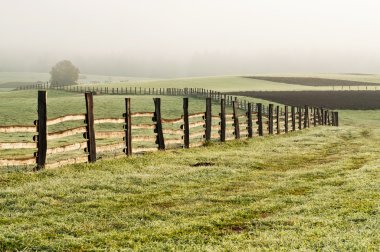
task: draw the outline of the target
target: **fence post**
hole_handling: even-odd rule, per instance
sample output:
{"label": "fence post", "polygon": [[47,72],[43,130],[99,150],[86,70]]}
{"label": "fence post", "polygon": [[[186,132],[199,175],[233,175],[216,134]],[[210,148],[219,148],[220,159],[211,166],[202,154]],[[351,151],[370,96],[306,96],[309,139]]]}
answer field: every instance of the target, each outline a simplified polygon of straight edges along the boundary
{"label": "fence post", "polygon": [[250,102],[246,105],[248,106],[247,117],[248,122],[247,120],[247,122],[248,138],[252,138],[253,136],[252,118],[252,104]]}
{"label": "fence post", "polygon": [[296,114],[295,107],[293,106],[291,106],[291,110],[292,126],[292,130],[293,132],[296,131]]}
{"label": "fence post", "polygon": [[210,97],[206,98],[206,105],[205,122],[206,126],[205,133],[205,137],[206,141],[210,141],[211,139],[212,120],[212,102]]}
{"label": "fence post", "polygon": [[235,139],[240,139],[240,129],[239,125],[238,110],[238,102],[235,98],[235,101],[233,101],[233,113],[234,127],[234,131]]}
{"label": "fence post", "polygon": [[223,98],[221,101],[220,124],[220,140],[221,142],[225,142],[226,136],[226,124],[225,107],[225,101]]}
{"label": "fence post", "polygon": [[316,108],[318,107],[314,108],[316,109],[316,125],[321,125],[320,112],[320,108]]}
{"label": "fence post", "polygon": [[289,122],[288,118],[289,120],[288,115],[288,107],[289,106],[285,105],[284,110],[284,119],[285,129],[285,133],[288,133],[289,129],[288,128],[288,120]]}
{"label": "fence post", "polygon": [[277,134],[280,134],[280,111],[279,106],[276,106],[276,128]]}
{"label": "fence post", "polygon": [[47,143],[47,93],[44,89],[44,91],[38,91],[38,120],[36,123],[37,125],[38,137],[37,148],[38,146],[37,155],[37,166],[36,170],[39,170],[44,168],[46,163]]}
{"label": "fence post", "polygon": [[257,103],[257,116],[258,132],[259,136],[263,136],[263,130],[262,113],[262,105],[261,103]]}
{"label": "fence post", "polygon": [[131,99],[129,98],[125,98],[125,115],[124,113],[125,123],[124,127],[125,135],[125,140],[124,138],[125,143],[125,147],[124,152],[127,156],[131,156],[132,154],[132,130],[131,103]]}
{"label": "fence post", "polygon": [[334,126],[335,126],[335,113],[333,110],[331,113],[331,125]]}
{"label": "fence post", "polygon": [[154,118],[153,118],[156,123],[156,126],[155,133],[157,133],[157,137],[156,144],[158,144],[158,149],[161,150],[165,150],[165,145],[163,133],[161,115],[161,99],[159,98],[154,98],[155,109]]}
{"label": "fence post", "polygon": [[184,133],[184,148],[189,148],[190,143],[189,134],[190,136],[189,121],[188,103],[188,98],[183,98],[183,117],[184,123],[183,127]]}
{"label": "fence post", "polygon": [[339,119],[338,112],[334,112],[335,114],[335,126],[338,127],[339,125]]}
{"label": "fence post", "polygon": [[321,124],[324,125],[325,125],[325,112],[323,108],[320,109],[321,113]]}
{"label": "fence post", "polygon": [[302,107],[298,107],[298,129],[301,130],[302,130]]}
{"label": "fence post", "polygon": [[330,123],[330,112],[328,109],[326,112],[326,125],[328,125],[329,127]]}
{"label": "fence post", "polygon": [[313,107],[313,126],[316,127],[317,125],[317,116],[316,107]]}
{"label": "fence post", "polygon": [[96,143],[95,138],[94,123],[93,102],[93,95],[90,91],[85,93],[86,107],[86,124],[87,124],[86,129],[87,149],[88,154],[89,152],[88,158],[88,162],[92,163],[96,162]]}
{"label": "fence post", "polygon": [[308,105],[305,105],[304,116],[304,128],[308,128],[309,126],[309,109]]}
{"label": "fence post", "polygon": [[273,134],[273,104],[269,104],[268,119],[268,128],[269,134]]}

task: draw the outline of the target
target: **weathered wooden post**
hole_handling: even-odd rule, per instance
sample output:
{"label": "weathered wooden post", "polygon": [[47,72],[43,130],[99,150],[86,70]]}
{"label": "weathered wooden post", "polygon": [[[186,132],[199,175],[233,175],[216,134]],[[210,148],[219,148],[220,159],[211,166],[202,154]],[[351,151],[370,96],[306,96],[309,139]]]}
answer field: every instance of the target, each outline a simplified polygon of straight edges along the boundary
{"label": "weathered wooden post", "polygon": [[335,126],[337,126],[338,128],[339,124],[339,117],[338,112],[335,112]]}
{"label": "weathered wooden post", "polygon": [[288,113],[289,115],[288,111],[288,107],[289,106],[285,105],[284,110],[284,117],[285,115],[284,119],[285,129],[285,133],[288,133],[289,129],[288,131],[288,120],[289,122],[288,118],[289,120],[288,115],[289,117]]}
{"label": "weathered wooden post", "polygon": [[331,117],[330,116],[331,112],[329,111],[327,111],[327,125],[330,126],[331,126]]}
{"label": "weathered wooden post", "polygon": [[205,122],[205,127],[206,125],[205,132],[205,137],[206,141],[210,141],[211,139],[212,120],[212,103],[211,98],[207,97],[206,100],[206,105]]}
{"label": "weathered wooden post", "polygon": [[88,158],[88,163],[92,163],[96,162],[96,142],[95,138],[94,121],[94,117],[93,106],[94,108],[93,101],[93,95],[90,91],[85,93],[86,107],[86,125],[87,123],[86,130],[86,134],[85,134],[87,141],[87,152],[89,153]]}
{"label": "weathered wooden post", "polygon": [[183,119],[184,123],[183,127],[184,133],[184,148],[189,148],[190,142],[190,135],[189,120],[188,103],[188,98],[183,98]]}
{"label": "weathered wooden post", "polygon": [[280,131],[280,111],[279,106],[276,106],[276,133],[278,134],[282,133]]}
{"label": "weathered wooden post", "polygon": [[39,170],[44,168],[46,163],[47,143],[47,93],[44,89],[44,91],[38,91],[38,119],[35,123],[37,126],[38,137],[37,148],[38,148],[37,153],[37,165],[36,170]]}
{"label": "weathered wooden post", "polygon": [[296,131],[296,114],[295,107],[293,106],[291,106],[291,110],[292,126],[292,130],[293,132]]}
{"label": "weathered wooden post", "polygon": [[248,106],[247,117],[247,126],[248,134],[248,138],[252,138],[253,137],[253,133],[252,118],[252,104],[250,102],[246,105]]}
{"label": "weathered wooden post", "polygon": [[262,112],[262,105],[261,103],[257,103],[257,116],[258,132],[259,136],[263,136],[263,129]]}
{"label": "weathered wooden post", "polygon": [[221,101],[220,124],[220,140],[221,142],[225,142],[226,138],[226,123],[225,106],[225,101],[223,98]]}
{"label": "weathered wooden post", "polygon": [[304,127],[302,128],[308,128],[310,123],[309,114],[309,109],[308,105],[305,105],[304,112]]}
{"label": "weathered wooden post", "polygon": [[298,129],[301,130],[302,130],[302,107],[298,107]]}
{"label": "weathered wooden post", "polygon": [[324,121],[325,117],[325,112],[323,108],[320,109],[321,113],[320,120],[321,118],[320,122],[321,120],[321,125],[325,125],[325,119]]}
{"label": "weathered wooden post", "polygon": [[233,113],[234,127],[234,131],[235,139],[240,139],[240,129],[239,125],[238,110],[238,102],[235,98],[235,101],[233,101]]}
{"label": "weathered wooden post", "polygon": [[158,149],[161,150],[165,150],[165,144],[164,140],[162,124],[161,113],[161,99],[159,98],[154,98],[155,110],[154,116],[152,120],[156,122],[155,134],[156,132],[157,136],[156,144],[158,144]]}
{"label": "weathered wooden post", "polygon": [[268,119],[268,128],[269,134],[273,134],[273,120],[274,122],[273,117],[273,104],[269,104]]}
{"label": "weathered wooden post", "polygon": [[126,111],[124,115],[125,121],[124,129],[125,133],[125,137],[124,139],[125,143],[125,147],[124,152],[127,156],[131,156],[132,154],[132,130],[131,103],[131,99],[129,98],[125,98],[125,111]]}

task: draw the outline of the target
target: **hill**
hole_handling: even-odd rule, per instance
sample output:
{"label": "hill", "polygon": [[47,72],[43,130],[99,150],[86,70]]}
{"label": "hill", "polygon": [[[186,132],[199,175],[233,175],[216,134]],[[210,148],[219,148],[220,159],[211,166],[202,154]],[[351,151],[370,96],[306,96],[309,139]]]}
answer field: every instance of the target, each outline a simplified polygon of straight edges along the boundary
{"label": "hill", "polygon": [[[0,173],[0,250],[144,250],[155,251],[170,250],[193,251],[255,250],[346,251],[376,251],[380,244],[380,204],[380,169],[380,110],[339,110],[340,127],[321,126],[285,135],[258,137],[248,140],[233,141],[222,144],[212,143],[206,147],[151,153],[141,156],[100,160],[94,164],[78,164],[40,172],[4,171]],[[7,124],[32,122],[35,118],[36,102],[36,90],[0,93],[0,120]],[[80,112],[83,107],[83,95],[57,91],[49,91],[48,98],[51,102],[48,112],[51,117],[65,113]],[[219,85],[221,90],[243,90],[252,85],[252,80],[238,77],[212,77],[202,79],[178,80],[178,85],[190,87],[194,84],[204,88],[215,88]],[[122,101],[125,95],[95,96],[97,106],[95,112],[97,116],[120,116],[124,109]],[[181,109],[179,97],[165,97],[168,106],[165,113],[177,117]],[[137,110],[148,109],[145,104],[151,101],[151,96],[135,96]],[[175,80],[145,82],[141,85],[175,85]],[[272,88],[295,88],[288,84],[272,83]],[[203,101],[199,100],[194,105],[197,110],[204,107]],[[256,82],[256,89],[265,82]]]}
{"label": "hill", "polygon": [[53,250],[58,247],[63,250],[118,250],[122,249],[141,250],[272,250],[374,250],[380,245],[379,226],[379,160],[378,129],[363,130],[358,127],[346,126],[339,128],[328,128],[322,127],[280,137],[266,137],[189,150],[150,154],[141,157],[99,162],[94,165],[75,165],[55,170],[36,173],[9,173],[1,176],[0,185],[2,210],[1,215],[0,245],[3,250]]}

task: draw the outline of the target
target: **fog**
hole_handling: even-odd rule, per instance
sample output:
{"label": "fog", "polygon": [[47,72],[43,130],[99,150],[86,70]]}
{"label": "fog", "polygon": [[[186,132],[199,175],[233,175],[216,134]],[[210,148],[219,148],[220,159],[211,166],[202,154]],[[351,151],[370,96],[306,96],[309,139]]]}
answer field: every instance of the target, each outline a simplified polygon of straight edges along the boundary
{"label": "fog", "polygon": [[214,75],[250,74],[280,72],[350,72],[379,73],[380,65],[380,2],[368,0],[355,1],[345,0],[322,0],[316,1],[292,0],[132,0],[0,0],[0,71],[25,71],[48,72],[53,64],[62,59],[69,59],[84,73],[149,77],[168,77]]}

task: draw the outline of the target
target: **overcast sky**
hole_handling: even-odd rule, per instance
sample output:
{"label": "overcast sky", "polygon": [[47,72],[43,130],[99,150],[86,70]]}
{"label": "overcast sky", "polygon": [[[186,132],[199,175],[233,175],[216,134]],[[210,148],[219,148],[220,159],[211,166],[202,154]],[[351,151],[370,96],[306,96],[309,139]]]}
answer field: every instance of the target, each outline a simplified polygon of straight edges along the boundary
{"label": "overcast sky", "polygon": [[91,73],[162,77],[225,74],[239,74],[281,72],[353,72],[380,73],[380,0],[374,0],[229,0],[0,0],[0,71],[33,71],[48,72],[52,64],[61,59],[69,59],[84,72]]}

